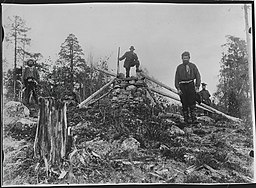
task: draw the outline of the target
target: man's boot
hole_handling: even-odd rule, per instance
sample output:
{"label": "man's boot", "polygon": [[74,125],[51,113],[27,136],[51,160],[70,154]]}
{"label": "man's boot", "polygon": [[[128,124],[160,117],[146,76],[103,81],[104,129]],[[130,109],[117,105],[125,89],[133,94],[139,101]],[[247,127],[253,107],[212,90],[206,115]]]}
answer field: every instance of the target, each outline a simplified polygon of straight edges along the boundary
{"label": "man's boot", "polygon": [[196,116],[195,106],[192,106],[190,109],[190,114],[192,122],[193,123],[199,123]]}

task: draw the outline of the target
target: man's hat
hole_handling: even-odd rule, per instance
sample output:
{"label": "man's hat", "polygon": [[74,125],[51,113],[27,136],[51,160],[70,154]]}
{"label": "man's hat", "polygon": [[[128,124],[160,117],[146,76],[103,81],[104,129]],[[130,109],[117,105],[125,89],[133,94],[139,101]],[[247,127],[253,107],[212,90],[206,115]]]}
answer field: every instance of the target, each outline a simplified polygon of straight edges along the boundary
{"label": "man's hat", "polygon": [[28,59],[27,62],[27,64],[34,64],[34,60],[32,59]]}
{"label": "man's hat", "polygon": [[206,86],[207,84],[206,83],[202,83],[202,86]]}
{"label": "man's hat", "polygon": [[130,50],[135,50],[134,46],[132,46],[131,45]]}

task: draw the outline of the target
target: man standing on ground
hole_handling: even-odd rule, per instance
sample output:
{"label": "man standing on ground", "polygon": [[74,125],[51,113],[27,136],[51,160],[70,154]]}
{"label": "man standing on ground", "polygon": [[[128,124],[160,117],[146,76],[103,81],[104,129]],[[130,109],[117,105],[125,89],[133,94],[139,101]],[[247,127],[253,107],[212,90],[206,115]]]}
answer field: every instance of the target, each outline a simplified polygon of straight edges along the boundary
{"label": "man standing on ground", "polygon": [[38,97],[36,92],[36,88],[38,84],[39,80],[39,73],[34,65],[34,60],[30,59],[27,61],[27,65],[29,66],[26,66],[23,74],[23,79],[22,79],[25,86],[25,103],[28,104],[29,104],[29,93],[32,91],[33,96],[36,104],[38,104]]}
{"label": "man standing on ground", "polygon": [[[205,105],[210,105],[211,103],[210,96],[211,98],[211,96],[208,90],[206,90],[206,85],[207,85],[206,83],[202,83],[202,90],[198,93],[200,94],[202,99],[202,103],[207,104]],[[205,109],[204,111],[204,115],[208,115],[208,113]]]}
{"label": "man standing on ground", "polygon": [[[190,62],[190,54],[189,52],[185,52],[181,55],[183,63],[177,66],[175,77],[175,86],[179,93],[182,105],[182,109],[185,123],[186,122],[187,123],[191,122],[189,120],[189,114],[193,123],[197,123],[196,112],[195,113],[196,103],[196,95],[199,91],[199,89],[201,81],[201,77],[196,65]],[[195,84],[194,80],[196,80]]]}
{"label": "man standing on ground", "polygon": [[130,75],[130,67],[136,66],[136,72],[141,72],[141,70],[139,70],[140,63],[139,62],[137,54],[133,51],[135,50],[134,46],[131,46],[130,49],[130,51],[127,51],[123,56],[119,58],[120,61],[124,59],[125,59],[124,63],[124,67],[126,70],[126,77],[127,79]]}

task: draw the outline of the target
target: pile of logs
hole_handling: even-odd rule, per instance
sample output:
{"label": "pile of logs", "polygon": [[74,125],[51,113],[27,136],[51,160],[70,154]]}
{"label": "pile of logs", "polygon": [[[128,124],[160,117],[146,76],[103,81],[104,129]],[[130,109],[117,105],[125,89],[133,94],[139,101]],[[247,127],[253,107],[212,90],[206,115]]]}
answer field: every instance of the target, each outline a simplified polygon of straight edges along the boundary
{"label": "pile of logs", "polygon": [[65,102],[60,101],[56,101],[52,98],[40,98],[40,113],[36,131],[36,134],[34,144],[34,155],[36,158],[43,159],[45,164],[46,170],[48,173],[50,166],[56,166],[60,165],[62,161],[66,156],[68,132],[66,112],[67,108]]}

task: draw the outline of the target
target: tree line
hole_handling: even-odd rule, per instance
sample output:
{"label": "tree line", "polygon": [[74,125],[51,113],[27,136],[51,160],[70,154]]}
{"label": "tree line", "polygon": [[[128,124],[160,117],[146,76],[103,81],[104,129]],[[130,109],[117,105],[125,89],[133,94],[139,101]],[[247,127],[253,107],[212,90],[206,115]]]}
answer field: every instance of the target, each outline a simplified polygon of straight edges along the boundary
{"label": "tree line", "polygon": [[[94,66],[103,69],[108,70],[108,66],[107,62],[109,57],[103,57],[99,62],[95,63],[91,54],[89,54],[88,59],[85,59],[85,55],[81,47],[77,38],[74,34],[70,33],[61,45],[57,60],[53,61],[50,57],[43,62],[43,56],[40,52],[33,53],[28,50],[32,39],[28,37],[28,32],[31,28],[27,28],[25,21],[19,16],[15,16],[12,18],[8,18],[9,22],[6,26],[8,29],[5,39],[7,43],[13,47],[14,61],[14,67],[4,72],[4,84],[6,91],[5,96],[7,100],[18,100],[18,93],[22,88],[21,81],[21,76],[22,72],[20,68],[24,68],[26,60],[31,59],[35,60],[35,65],[38,69],[40,73],[40,79],[39,92],[41,96],[52,96],[60,99],[64,95],[70,92],[76,92],[81,100],[83,100],[105,84],[108,80],[108,77],[99,72],[94,70]],[[12,63],[5,59],[4,59],[4,63]],[[22,67],[17,67],[19,63]]]}
{"label": "tree line", "polygon": [[[6,72],[4,72],[4,85],[7,91],[5,95],[8,100],[17,100],[17,95],[21,86],[17,84],[21,77],[17,68],[17,63],[24,65],[25,61],[30,58],[34,59],[41,74],[41,92],[41,96],[53,96],[59,98],[66,93],[71,91],[75,91],[78,93],[81,100],[85,99],[101,87],[109,80],[107,76],[99,72],[94,70],[95,63],[92,55],[88,55],[87,59],[85,59],[85,54],[80,45],[77,37],[71,33],[67,37],[61,45],[57,60],[53,61],[49,58],[43,62],[42,61],[43,55],[39,52],[32,52],[28,51],[28,47],[30,44],[32,39],[28,37],[28,31],[32,29],[26,26],[25,20],[18,16],[14,16],[13,18],[9,18],[9,24],[6,26],[9,30],[5,38],[5,39],[8,44],[12,44],[14,57],[14,67]],[[251,112],[251,102],[252,96],[251,91],[248,58],[248,53],[246,49],[246,42],[238,37],[227,35],[226,38],[226,43],[222,45],[223,49],[222,56],[220,60],[219,82],[217,86],[217,91],[213,94],[215,99],[214,107],[230,115],[241,118],[250,116]],[[96,66],[103,69],[108,70],[108,57],[104,57]],[[4,59],[4,63],[9,63],[8,60]]]}

